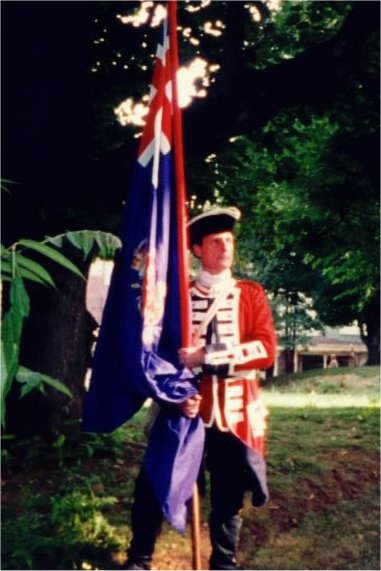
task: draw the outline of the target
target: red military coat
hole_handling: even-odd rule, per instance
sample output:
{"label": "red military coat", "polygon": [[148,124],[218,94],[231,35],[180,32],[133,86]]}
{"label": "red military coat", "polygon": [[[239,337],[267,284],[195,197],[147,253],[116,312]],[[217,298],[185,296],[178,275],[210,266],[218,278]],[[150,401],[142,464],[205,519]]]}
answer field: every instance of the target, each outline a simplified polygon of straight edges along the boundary
{"label": "red military coat", "polygon": [[200,332],[200,325],[213,300],[209,291],[196,282],[191,288],[192,324],[194,334],[198,330],[197,346],[205,346],[206,352],[205,365],[201,373],[200,392],[202,397],[200,413],[206,426],[216,425],[220,430],[229,431],[234,434],[253,450],[264,456],[264,439],[267,413],[259,394],[259,369],[269,368],[274,360],[276,340],[271,311],[263,288],[256,282],[231,279],[225,296],[212,320],[206,328]]}

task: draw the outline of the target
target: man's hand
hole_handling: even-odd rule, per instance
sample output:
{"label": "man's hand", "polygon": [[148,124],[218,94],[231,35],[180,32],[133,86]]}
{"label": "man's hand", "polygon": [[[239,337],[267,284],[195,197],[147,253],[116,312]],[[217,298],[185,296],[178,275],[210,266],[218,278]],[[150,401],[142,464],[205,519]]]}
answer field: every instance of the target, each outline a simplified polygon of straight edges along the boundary
{"label": "man's hand", "polygon": [[189,418],[195,418],[197,415],[199,411],[200,405],[202,398],[199,394],[196,394],[185,401],[179,404],[178,405],[184,415]]}
{"label": "man's hand", "polygon": [[189,369],[192,369],[199,366],[203,365],[205,360],[205,352],[204,348],[188,347],[180,348],[178,352],[180,363]]}
{"label": "man's hand", "polygon": [[[189,369],[192,369],[201,365],[204,363],[205,353],[204,348],[189,347],[181,348],[178,353],[180,362],[182,364]],[[189,418],[194,418],[198,414],[202,397],[198,394],[189,398],[178,406],[181,410],[183,414]]]}

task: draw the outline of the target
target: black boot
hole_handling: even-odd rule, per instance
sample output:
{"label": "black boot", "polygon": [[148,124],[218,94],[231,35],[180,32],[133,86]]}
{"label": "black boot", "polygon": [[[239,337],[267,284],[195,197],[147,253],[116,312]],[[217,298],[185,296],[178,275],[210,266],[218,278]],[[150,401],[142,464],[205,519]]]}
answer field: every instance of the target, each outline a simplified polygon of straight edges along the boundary
{"label": "black boot", "polygon": [[133,570],[147,570],[151,569],[151,563],[157,537],[160,531],[163,520],[162,511],[157,501],[145,472],[142,469],[136,482],[134,497],[134,502],[131,513],[132,531],[133,535],[130,547],[128,551],[128,560],[126,565],[126,569]]}
{"label": "black boot", "polygon": [[212,546],[212,553],[209,561],[211,570],[221,570],[238,569],[236,558],[236,554],[241,524],[241,517],[239,514],[229,515],[213,512],[210,517],[209,525],[210,529],[210,535]]}

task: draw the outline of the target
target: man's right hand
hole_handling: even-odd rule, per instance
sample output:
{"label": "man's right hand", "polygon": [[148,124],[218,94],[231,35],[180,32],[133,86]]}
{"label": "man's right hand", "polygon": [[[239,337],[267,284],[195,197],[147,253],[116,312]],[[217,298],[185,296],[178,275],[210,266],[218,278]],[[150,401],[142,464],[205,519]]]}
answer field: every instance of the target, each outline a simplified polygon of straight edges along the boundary
{"label": "man's right hand", "polygon": [[178,406],[184,415],[189,418],[195,418],[199,412],[200,404],[202,399],[201,395],[197,394],[178,404]]}
{"label": "man's right hand", "polygon": [[181,348],[178,352],[180,363],[189,369],[192,369],[200,366],[204,364],[205,360],[205,349],[202,347],[196,347],[190,346],[192,347],[185,347]]}

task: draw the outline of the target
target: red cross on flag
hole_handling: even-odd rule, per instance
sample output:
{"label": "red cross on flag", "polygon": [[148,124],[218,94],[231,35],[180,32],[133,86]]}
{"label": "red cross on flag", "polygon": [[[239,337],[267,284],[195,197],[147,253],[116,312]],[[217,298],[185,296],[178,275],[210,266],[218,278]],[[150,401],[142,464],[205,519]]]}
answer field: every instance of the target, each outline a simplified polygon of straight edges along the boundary
{"label": "red cross on flag", "polygon": [[152,183],[156,189],[158,185],[158,169],[160,152],[165,155],[169,153],[171,149],[172,129],[171,115],[172,113],[172,81],[170,45],[166,22],[165,23],[164,38],[163,45],[158,45],[151,87],[150,96],[149,111],[146,124],[143,133],[138,153],[138,161],[143,167],[147,166],[153,156],[154,159],[152,171]]}

